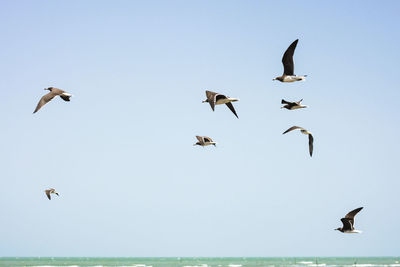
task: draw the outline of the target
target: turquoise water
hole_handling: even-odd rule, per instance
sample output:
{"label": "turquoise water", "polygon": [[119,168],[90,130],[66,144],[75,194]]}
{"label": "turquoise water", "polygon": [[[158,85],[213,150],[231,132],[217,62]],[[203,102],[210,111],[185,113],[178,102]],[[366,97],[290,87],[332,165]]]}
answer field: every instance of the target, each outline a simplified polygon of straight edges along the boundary
{"label": "turquoise water", "polygon": [[321,258],[76,258],[19,258],[7,257],[5,258],[0,258],[0,266],[18,267],[27,266],[39,266],[43,267],[60,266],[80,267],[81,266],[111,266],[160,267],[251,267],[263,267],[282,266],[305,267],[328,267],[332,266],[365,267],[381,266],[400,267],[400,257],[368,257],[354,258],[350,257],[344,258],[335,258],[331,257]]}

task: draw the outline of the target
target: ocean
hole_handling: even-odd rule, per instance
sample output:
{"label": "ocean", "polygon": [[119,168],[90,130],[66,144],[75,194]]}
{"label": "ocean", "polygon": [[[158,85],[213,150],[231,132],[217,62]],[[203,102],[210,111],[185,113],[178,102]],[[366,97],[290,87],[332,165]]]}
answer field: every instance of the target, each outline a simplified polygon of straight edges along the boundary
{"label": "ocean", "polygon": [[101,267],[116,266],[120,267],[124,266],[143,267],[263,267],[282,266],[305,267],[315,267],[319,266],[324,267],[348,266],[349,267],[372,267],[377,266],[400,267],[400,257],[329,257],[313,258],[309,257],[305,258],[286,258],[282,257],[272,258],[203,258],[123,258],[102,258],[98,257],[94,258],[76,257],[59,257],[55,258],[47,257],[2,257],[0,260],[0,266],[15,267],[30,266],[41,267],[64,266],[75,267],[92,266]]}

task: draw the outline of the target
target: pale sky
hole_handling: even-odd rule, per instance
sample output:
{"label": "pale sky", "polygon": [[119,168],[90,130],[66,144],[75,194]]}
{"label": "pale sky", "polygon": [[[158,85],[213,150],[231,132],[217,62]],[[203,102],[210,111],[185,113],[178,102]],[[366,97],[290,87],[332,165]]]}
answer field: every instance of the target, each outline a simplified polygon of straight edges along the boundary
{"label": "pale sky", "polygon": [[[0,2],[0,125],[0,212],[0,256],[284,256],[399,256],[400,220],[398,134],[400,129],[398,103],[400,96],[398,82],[400,2],[394,1],[13,1]],[[308,74],[306,82],[283,84],[271,79],[283,73],[281,59],[285,50],[295,39],[299,39],[295,54],[295,74]],[[205,90],[216,91],[241,100],[234,103],[239,120],[224,106],[217,106],[214,113],[205,102]],[[74,95],[68,104],[57,97],[33,116],[36,104],[49,86],[61,88]],[[355,226],[364,233],[356,235],[346,235],[332,229],[342,226],[340,220],[348,211],[361,206],[365,208],[357,215]],[[307,137],[297,132],[281,135],[284,130],[298,124],[314,134],[314,156],[309,158]],[[280,109],[281,98],[294,102],[302,98],[309,109],[291,111]],[[195,135],[208,135],[218,142],[217,147],[194,147]],[[61,194],[49,201],[43,191],[52,186]]]}

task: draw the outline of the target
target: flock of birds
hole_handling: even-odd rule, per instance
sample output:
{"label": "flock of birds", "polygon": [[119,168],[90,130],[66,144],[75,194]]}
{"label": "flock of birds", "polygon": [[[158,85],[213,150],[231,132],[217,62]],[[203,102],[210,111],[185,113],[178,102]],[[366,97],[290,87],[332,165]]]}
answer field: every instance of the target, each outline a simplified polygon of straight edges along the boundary
{"label": "flock of birds", "polygon": [[[286,50],[282,58],[284,70],[283,74],[273,79],[282,82],[289,82],[304,81],[307,75],[298,76],[294,74],[294,66],[293,55],[298,42],[297,38]],[[239,118],[232,103],[233,102],[239,101],[239,99],[229,97],[225,95],[207,90],[206,93],[206,99],[202,103],[209,103],[213,111],[215,110],[215,106],[225,104],[237,118]],[[58,96],[65,101],[70,101],[72,95],[61,89],[53,87],[49,87],[44,89],[45,90],[51,91],[42,97],[36,107],[33,113],[37,112],[46,104],[54,98]],[[343,233],[360,233],[361,231],[354,229],[354,216],[364,208],[360,207],[349,212],[345,217],[341,219],[343,226],[335,229]],[[284,134],[298,129],[303,134],[308,135],[309,151],[310,157],[312,157],[313,151],[313,146],[314,138],[311,132],[299,126],[293,126],[282,133]],[[308,107],[300,103],[304,100],[302,99],[296,102],[292,102],[282,99],[281,104],[284,105],[280,108],[285,108],[289,110],[294,110]],[[205,146],[214,145],[215,147],[217,143],[207,136],[196,136],[198,141],[193,145]],[[50,188],[44,191],[49,200],[51,200],[51,194],[59,195],[54,188]]]}

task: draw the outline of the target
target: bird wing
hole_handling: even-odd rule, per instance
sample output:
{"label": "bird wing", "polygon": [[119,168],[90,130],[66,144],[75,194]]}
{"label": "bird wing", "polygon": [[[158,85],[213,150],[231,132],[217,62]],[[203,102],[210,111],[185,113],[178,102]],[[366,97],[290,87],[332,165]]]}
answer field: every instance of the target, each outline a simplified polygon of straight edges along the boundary
{"label": "bird wing", "polygon": [[49,200],[51,200],[50,191],[51,190],[45,190],[45,192]]}
{"label": "bird wing", "polygon": [[206,91],[206,96],[209,103],[213,111],[214,111],[215,107],[216,99],[216,95],[217,97],[218,93],[210,91]]}
{"label": "bird wing", "polygon": [[204,137],[204,142],[212,142],[212,139],[210,137],[204,136],[203,139]]}
{"label": "bird wing", "polygon": [[284,75],[294,75],[294,63],[293,58],[294,52],[298,42],[298,39],[296,39],[287,49],[284,54],[282,58],[282,62],[284,67]]}
{"label": "bird wing", "polygon": [[60,94],[59,96],[65,101],[70,101],[70,99],[71,95]]}
{"label": "bird wing", "polygon": [[350,230],[350,231],[354,229],[353,224],[353,223],[350,219],[346,218],[342,218],[341,220],[343,224],[343,230]]}
{"label": "bird wing", "polygon": [[197,140],[202,144],[204,143],[204,140],[202,136],[196,136]]}
{"label": "bird wing", "polygon": [[345,218],[352,219],[354,219],[355,215],[364,208],[362,207],[355,209],[351,211],[347,214],[346,214]]}
{"label": "bird wing", "polygon": [[226,105],[234,114],[238,119],[238,116],[234,108],[233,104],[229,102],[230,103],[226,103]]}
{"label": "bird wing", "polygon": [[298,129],[304,129],[304,128],[297,126],[293,126],[291,127],[284,132],[282,133],[285,134],[291,131]]}
{"label": "bird wing", "polygon": [[308,135],[309,141],[309,152],[311,157],[312,157],[313,151],[313,143],[314,139],[312,135],[310,134]]}
{"label": "bird wing", "polygon": [[351,211],[347,214],[346,213],[345,219],[349,221],[350,221],[351,225],[354,226],[354,218],[357,213],[363,209],[363,207],[362,207],[355,209]]}
{"label": "bird wing", "polygon": [[37,106],[33,113],[35,113],[39,110],[40,110],[42,106],[43,106],[53,99],[57,94],[56,94],[53,92],[49,92],[49,93],[45,95],[42,97],[37,105]]}

